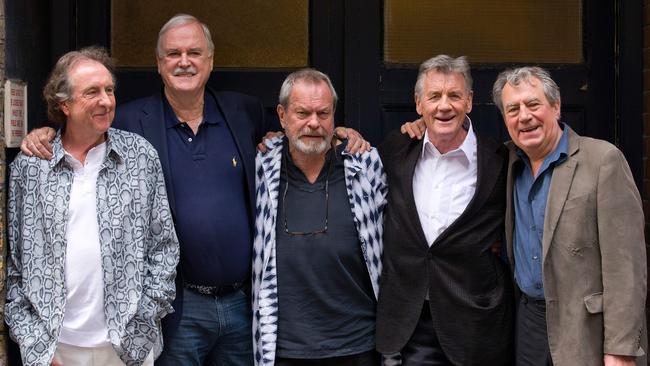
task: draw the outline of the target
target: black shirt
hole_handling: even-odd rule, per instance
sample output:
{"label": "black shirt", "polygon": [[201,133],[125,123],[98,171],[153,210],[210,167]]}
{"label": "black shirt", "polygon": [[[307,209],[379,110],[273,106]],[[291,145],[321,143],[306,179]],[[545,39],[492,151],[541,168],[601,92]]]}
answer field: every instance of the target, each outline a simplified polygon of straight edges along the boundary
{"label": "black shirt", "polygon": [[[340,153],[344,147],[339,144],[336,157],[331,149],[315,184],[310,184],[300,169],[293,164],[285,141],[278,205],[278,213],[276,225],[276,258],[278,282],[278,304],[279,308],[278,325],[277,356],[287,358],[324,358],[357,354],[374,349],[375,317],[376,303],[349,202],[345,181],[343,159]],[[285,207],[287,212],[286,221],[288,230],[292,232],[318,232],[325,227],[326,207],[328,207],[326,232],[306,235],[292,235],[285,232]],[[325,187],[329,179],[328,199],[326,204]],[[289,187],[284,198],[288,175]]]}

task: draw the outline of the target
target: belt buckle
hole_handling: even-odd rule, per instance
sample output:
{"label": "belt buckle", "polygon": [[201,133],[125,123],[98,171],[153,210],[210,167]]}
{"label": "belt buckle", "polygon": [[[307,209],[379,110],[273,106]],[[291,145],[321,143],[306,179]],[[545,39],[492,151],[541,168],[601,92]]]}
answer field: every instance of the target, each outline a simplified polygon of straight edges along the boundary
{"label": "belt buckle", "polygon": [[235,282],[234,284],[218,287],[215,296],[221,296],[236,292],[238,290],[242,287],[243,282]]}
{"label": "belt buckle", "polygon": [[213,296],[217,297],[222,296],[234,292],[242,287],[243,283],[241,282],[237,282],[231,285],[222,286],[216,287],[218,286],[209,286],[197,285],[188,283],[184,283],[185,287],[193,290],[203,295],[209,296]]}

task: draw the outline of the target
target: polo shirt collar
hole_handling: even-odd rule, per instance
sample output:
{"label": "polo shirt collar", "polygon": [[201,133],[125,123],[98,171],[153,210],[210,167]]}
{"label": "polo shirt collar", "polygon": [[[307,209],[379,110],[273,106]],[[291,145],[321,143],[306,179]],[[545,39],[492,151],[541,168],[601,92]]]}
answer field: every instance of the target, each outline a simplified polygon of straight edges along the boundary
{"label": "polo shirt collar", "polygon": [[[216,125],[220,124],[224,121],[220,117],[220,113],[216,102],[209,94],[204,92],[204,103],[203,120],[201,123]],[[162,93],[164,115],[165,125],[167,129],[176,127],[185,122],[179,121],[170,104],[164,93]]]}

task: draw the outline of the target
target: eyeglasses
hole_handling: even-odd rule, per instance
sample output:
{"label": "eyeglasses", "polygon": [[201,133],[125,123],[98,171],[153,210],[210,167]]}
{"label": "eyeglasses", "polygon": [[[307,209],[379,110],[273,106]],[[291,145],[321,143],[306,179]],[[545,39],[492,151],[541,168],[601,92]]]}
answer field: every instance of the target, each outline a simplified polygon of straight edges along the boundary
{"label": "eyeglasses", "polygon": [[307,235],[322,234],[327,232],[328,226],[328,217],[329,209],[328,211],[329,201],[329,178],[334,157],[330,157],[330,163],[329,165],[325,183],[325,218],[324,225],[321,229],[313,231],[308,232],[296,231],[290,231],[288,227],[287,221],[286,200],[289,184],[290,185],[289,181],[287,165],[287,159],[285,154],[283,157],[283,168],[285,175],[285,182],[286,182],[282,200],[283,219],[285,232],[289,235],[302,236]]}

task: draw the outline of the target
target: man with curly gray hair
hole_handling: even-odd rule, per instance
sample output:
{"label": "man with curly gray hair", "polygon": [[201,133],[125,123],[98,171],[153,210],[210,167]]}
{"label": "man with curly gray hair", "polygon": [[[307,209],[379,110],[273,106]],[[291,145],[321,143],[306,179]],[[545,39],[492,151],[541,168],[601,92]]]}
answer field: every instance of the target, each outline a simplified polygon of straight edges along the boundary
{"label": "man with curly gray hair", "polygon": [[493,88],[493,99],[501,112],[512,141],[508,142],[509,158],[506,219],[505,223],[508,258],[513,269],[515,282],[520,293],[516,323],[516,362],[518,366],[585,365],[623,366],[646,365],[647,349],[645,307],[647,274],[643,211],[640,196],[625,158],[621,151],[608,142],[580,136],[560,120],[561,108],[560,90],[547,71],[541,68],[527,66],[504,71],[498,77]]}

